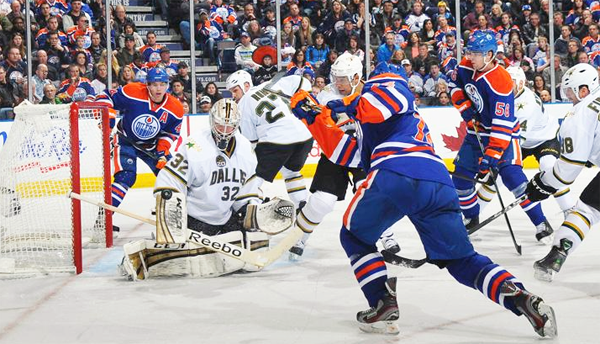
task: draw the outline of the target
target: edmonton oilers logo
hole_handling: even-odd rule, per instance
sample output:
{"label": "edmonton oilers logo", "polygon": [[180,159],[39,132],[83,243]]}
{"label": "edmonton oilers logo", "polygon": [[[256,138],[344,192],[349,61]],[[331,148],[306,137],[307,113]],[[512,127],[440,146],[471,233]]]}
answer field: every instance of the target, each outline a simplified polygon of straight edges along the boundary
{"label": "edmonton oilers logo", "polygon": [[474,103],[476,109],[480,114],[483,110],[484,103],[481,96],[478,91],[475,85],[469,83],[465,85],[465,91],[470,100]]}
{"label": "edmonton oilers logo", "polygon": [[159,121],[153,116],[146,114],[137,117],[132,123],[131,128],[135,136],[142,140],[145,140],[153,138],[159,133],[160,127]]}
{"label": "edmonton oilers logo", "polygon": [[216,163],[218,167],[225,167],[226,163],[226,161],[224,157],[220,155],[216,157]]}

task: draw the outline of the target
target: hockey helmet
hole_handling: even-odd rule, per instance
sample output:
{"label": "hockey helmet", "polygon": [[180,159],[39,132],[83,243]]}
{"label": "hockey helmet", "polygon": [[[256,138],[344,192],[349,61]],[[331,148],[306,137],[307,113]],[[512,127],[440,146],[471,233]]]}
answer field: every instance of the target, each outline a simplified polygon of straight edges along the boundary
{"label": "hockey helmet", "polygon": [[223,151],[227,149],[230,140],[235,134],[240,124],[240,116],[237,103],[232,99],[224,98],[217,101],[211,108],[209,112],[209,119],[212,135],[219,150]]}
{"label": "hockey helmet", "polygon": [[380,62],[370,74],[370,78],[375,77],[382,74],[390,73],[398,75],[404,77],[406,77],[406,73],[403,67],[393,64],[385,62]]}
{"label": "hockey helmet", "polygon": [[243,94],[246,91],[244,87],[244,83],[249,83],[250,88],[251,87],[253,86],[252,79],[251,75],[247,72],[243,70],[238,70],[229,76],[226,81],[226,86],[227,90],[231,90],[232,89],[236,86],[240,86],[240,89],[241,87]]}
{"label": "hockey helmet", "polygon": [[347,52],[345,52],[337,58],[331,67],[331,78],[332,82],[336,78],[345,77],[351,82],[358,73],[359,79],[362,78],[363,65],[361,60],[358,57]]}
{"label": "hockey helmet", "polygon": [[[591,93],[599,87],[598,77],[598,73],[594,67],[586,63],[580,63],[570,68],[563,76],[561,83],[561,87],[564,93],[570,99],[574,96],[580,102],[579,91],[582,86],[587,86],[587,87]],[[574,94],[570,96],[571,91]]]}
{"label": "hockey helmet", "polygon": [[510,75],[513,81],[515,87],[514,89],[516,94],[520,93],[521,91],[525,86],[527,81],[526,78],[525,74],[522,68],[518,66],[509,66],[506,70]]}
{"label": "hockey helmet", "polygon": [[490,30],[478,30],[471,34],[467,43],[466,52],[475,52],[485,54],[490,51],[492,51],[495,57],[498,48],[498,44],[496,38],[496,33]]}
{"label": "hockey helmet", "polygon": [[169,83],[169,76],[166,70],[162,68],[154,68],[149,71],[148,72],[146,78],[146,83],[149,84],[153,82],[160,82]]}

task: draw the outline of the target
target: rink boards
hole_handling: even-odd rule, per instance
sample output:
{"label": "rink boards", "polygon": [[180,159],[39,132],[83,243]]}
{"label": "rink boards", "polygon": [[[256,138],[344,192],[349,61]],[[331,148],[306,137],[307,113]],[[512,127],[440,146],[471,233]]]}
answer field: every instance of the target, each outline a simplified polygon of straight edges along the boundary
{"label": "rink boards", "polygon": [[[447,166],[451,168],[452,162],[461,143],[466,131],[465,122],[463,122],[458,111],[451,107],[426,107],[419,110],[429,127],[431,136],[437,154],[445,161]],[[206,115],[195,114],[187,116],[182,127],[182,138],[194,132],[209,127],[208,118]],[[150,169],[142,162],[138,159],[138,176],[134,187],[150,187],[154,185],[155,178]],[[315,142],[302,172],[305,177],[312,177],[316,168],[317,163],[321,153],[320,146]],[[550,115],[558,120],[562,120],[571,106],[564,103],[557,103],[545,105],[545,109]],[[12,121],[0,121],[0,148],[1,150],[10,132]],[[525,168],[537,168],[537,162],[533,159],[529,158],[524,161]],[[181,139],[179,139],[177,146],[181,143]]]}

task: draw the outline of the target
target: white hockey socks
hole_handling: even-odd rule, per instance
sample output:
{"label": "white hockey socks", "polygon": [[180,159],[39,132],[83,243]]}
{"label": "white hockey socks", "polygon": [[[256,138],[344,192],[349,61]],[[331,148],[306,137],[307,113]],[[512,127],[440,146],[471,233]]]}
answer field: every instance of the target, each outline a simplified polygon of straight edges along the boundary
{"label": "white hockey socks", "polygon": [[477,193],[478,201],[478,203],[480,207],[480,212],[493,200],[496,195],[496,192],[493,186],[489,186],[485,184],[482,184]]}
{"label": "white hockey socks", "polygon": [[570,251],[571,252],[577,248],[589,231],[592,225],[600,222],[600,212],[597,210],[587,205],[581,201],[578,201],[573,210],[569,212],[565,220],[555,234],[553,245],[559,247],[561,239],[566,238],[572,242],[573,246]]}
{"label": "white hockey socks", "polygon": [[291,171],[282,166],[281,172],[284,178],[288,195],[297,208],[301,202],[306,200],[308,195],[303,176],[298,172]]}
{"label": "white hockey socks", "polygon": [[296,224],[304,233],[312,233],[313,231],[328,213],[332,212],[336,202],[337,202],[337,196],[321,191],[317,191],[309,197],[307,202],[298,215],[296,220]]}

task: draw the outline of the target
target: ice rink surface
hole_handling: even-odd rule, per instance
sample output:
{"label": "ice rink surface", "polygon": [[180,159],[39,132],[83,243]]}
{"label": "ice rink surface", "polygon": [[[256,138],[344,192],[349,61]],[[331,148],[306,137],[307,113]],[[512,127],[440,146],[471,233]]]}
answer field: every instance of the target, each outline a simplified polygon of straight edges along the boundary
{"label": "ice rink surface", "polygon": [[[338,239],[342,215],[349,200],[337,204],[334,213],[328,215],[312,236],[301,261],[289,262],[286,256],[260,272],[205,279],[175,278],[129,282],[117,274],[116,267],[122,256],[122,245],[131,240],[149,237],[154,228],[117,215],[115,221],[122,229],[113,249],[84,250],[85,268],[83,275],[0,280],[0,343],[308,343],[372,344],[381,343],[449,343],[463,344],[486,343],[563,343],[570,344],[599,343],[597,327],[600,323],[600,239],[593,229],[578,250],[569,257],[561,272],[551,284],[534,280],[532,263],[545,256],[549,248],[534,241],[535,229],[520,208],[508,213],[518,240],[523,247],[523,256],[516,254],[503,217],[482,229],[473,243],[479,252],[487,255],[513,273],[533,292],[543,297],[556,311],[560,336],[553,340],[541,340],[524,317],[517,317],[485,298],[478,292],[456,283],[447,272],[429,264],[415,270],[390,266],[389,275],[398,277],[398,298],[400,310],[400,335],[391,336],[360,333],[354,321],[356,312],[368,308]],[[422,246],[413,227],[406,218],[393,226],[404,257],[424,258]],[[135,189],[130,191],[121,207],[148,216],[153,200],[150,189]],[[543,202],[544,211],[556,230],[564,217],[553,199]],[[585,169],[571,190],[578,196],[599,169]],[[264,186],[266,195],[286,195],[283,181]],[[482,219],[498,211],[499,204],[495,201],[484,210]],[[506,204],[515,199],[507,190],[502,191]],[[530,178],[535,171],[530,170],[526,172]]]}

